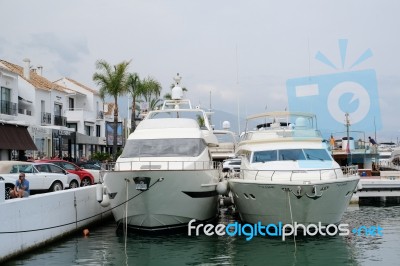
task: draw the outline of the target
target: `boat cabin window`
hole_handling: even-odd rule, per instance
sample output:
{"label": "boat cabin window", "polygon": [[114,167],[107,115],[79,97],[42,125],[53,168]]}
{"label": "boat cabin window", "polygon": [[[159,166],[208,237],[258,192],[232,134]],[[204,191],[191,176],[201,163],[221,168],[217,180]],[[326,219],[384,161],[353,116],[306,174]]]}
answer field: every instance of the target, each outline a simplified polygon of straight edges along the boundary
{"label": "boat cabin window", "polygon": [[206,148],[206,144],[203,139],[194,139],[190,138],[188,139],[152,139],[128,140],[121,155],[121,158],[149,157],[196,157],[200,155],[204,150]]}
{"label": "boat cabin window", "polygon": [[278,161],[293,160],[291,161],[304,160],[332,160],[328,152],[324,149],[284,149],[280,150],[275,150],[257,151],[253,153],[252,163],[261,162]]}
{"label": "boat cabin window", "polygon": [[328,160],[326,161],[331,160],[331,157],[325,149],[304,149],[305,157],[306,155],[307,160],[319,160],[323,161]]}
{"label": "boat cabin window", "polygon": [[277,159],[277,150],[272,150],[270,151],[262,151],[254,152],[253,158],[253,162],[259,162],[276,161]]}
{"label": "boat cabin window", "polygon": [[303,152],[302,149],[288,149],[284,150],[279,150],[278,153],[278,157],[280,161],[287,160],[305,160],[305,157]]}

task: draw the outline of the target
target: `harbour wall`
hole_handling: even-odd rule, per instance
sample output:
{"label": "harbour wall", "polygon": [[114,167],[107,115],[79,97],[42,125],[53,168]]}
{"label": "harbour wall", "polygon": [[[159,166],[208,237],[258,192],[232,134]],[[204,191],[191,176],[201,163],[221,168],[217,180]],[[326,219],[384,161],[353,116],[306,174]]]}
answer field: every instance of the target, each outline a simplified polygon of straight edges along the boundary
{"label": "harbour wall", "polygon": [[87,186],[80,188],[35,195],[25,198],[8,200],[0,202],[0,262],[4,261],[17,255],[47,244],[63,237],[89,225],[110,218],[112,214],[109,207],[104,208],[96,201],[96,186]]}

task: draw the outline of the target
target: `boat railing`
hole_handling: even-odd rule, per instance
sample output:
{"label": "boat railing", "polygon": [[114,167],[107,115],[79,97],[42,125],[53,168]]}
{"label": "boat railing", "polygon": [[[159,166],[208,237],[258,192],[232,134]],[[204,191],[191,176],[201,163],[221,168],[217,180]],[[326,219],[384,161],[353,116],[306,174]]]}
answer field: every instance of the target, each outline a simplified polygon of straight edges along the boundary
{"label": "boat railing", "polygon": [[[261,170],[241,169],[240,171],[239,178],[244,179],[244,178],[249,179],[260,180],[280,181],[285,180],[293,181],[300,180],[317,180],[336,179],[346,177],[351,177],[358,176],[358,165],[353,165],[351,166],[345,166],[336,168],[318,169],[294,170]],[[236,173],[234,177],[238,177]]]}
{"label": "boat railing", "polygon": [[121,162],[103,163],[102,166],[103,171],[119,171],[150,170],[154,171],[177,170],[211,170],[215,169],[216,170],[220,169],[220,162],[214,161],[128,161],[126,162]]}

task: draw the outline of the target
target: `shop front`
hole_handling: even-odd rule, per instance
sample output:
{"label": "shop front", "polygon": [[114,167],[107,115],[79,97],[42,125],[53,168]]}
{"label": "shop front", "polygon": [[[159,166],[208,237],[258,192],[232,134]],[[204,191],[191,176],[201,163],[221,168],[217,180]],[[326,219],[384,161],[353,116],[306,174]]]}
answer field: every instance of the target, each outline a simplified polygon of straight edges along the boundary
{"label": "shop front", "polygon": [[37,148],[37,150],[31,150],[27,151],[27,156],[36,160],[37,159],[50,158],[52,155],[52,129],[44,127],[38,126],[28,126],[28,131],[34,142]]}
{"label": "shop front", "polygon": [[77,158],[76,139],[76,132],[68,130],[54,129],[52,129],[52,158],[57,158],[64,159],[69,161],[73,161]]}

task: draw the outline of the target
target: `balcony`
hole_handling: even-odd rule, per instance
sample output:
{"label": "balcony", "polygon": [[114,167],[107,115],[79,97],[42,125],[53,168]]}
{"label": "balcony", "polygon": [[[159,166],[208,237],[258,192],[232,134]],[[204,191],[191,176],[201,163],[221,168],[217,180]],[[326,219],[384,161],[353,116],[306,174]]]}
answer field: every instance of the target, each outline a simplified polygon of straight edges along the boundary
{"label": "balcony", "polygon": [[50,113],[42,112],[41,115],[41,124],[44,125],[51,125],[51,115]]}
{"label": "balcony", "polygon": [[67,118],[63,116],[55,115],[54,116],[54,125],[60,126],[64,126],[66,127],[67,122]]}
{"label": "balcony", "polygon": [[8,101],[0,101],[0,113],[3,114],[16,116],[17,114],[17,103],[15,103]]}
{"label": "balcony", "polygon": [[65,116],[68,117],[68,123],[83,121],[85,121],[95,123],[96,121],[97,114],[93,111],[89,111],[82,108],[73,108],[75,109],[70,109],[66,111]]}

